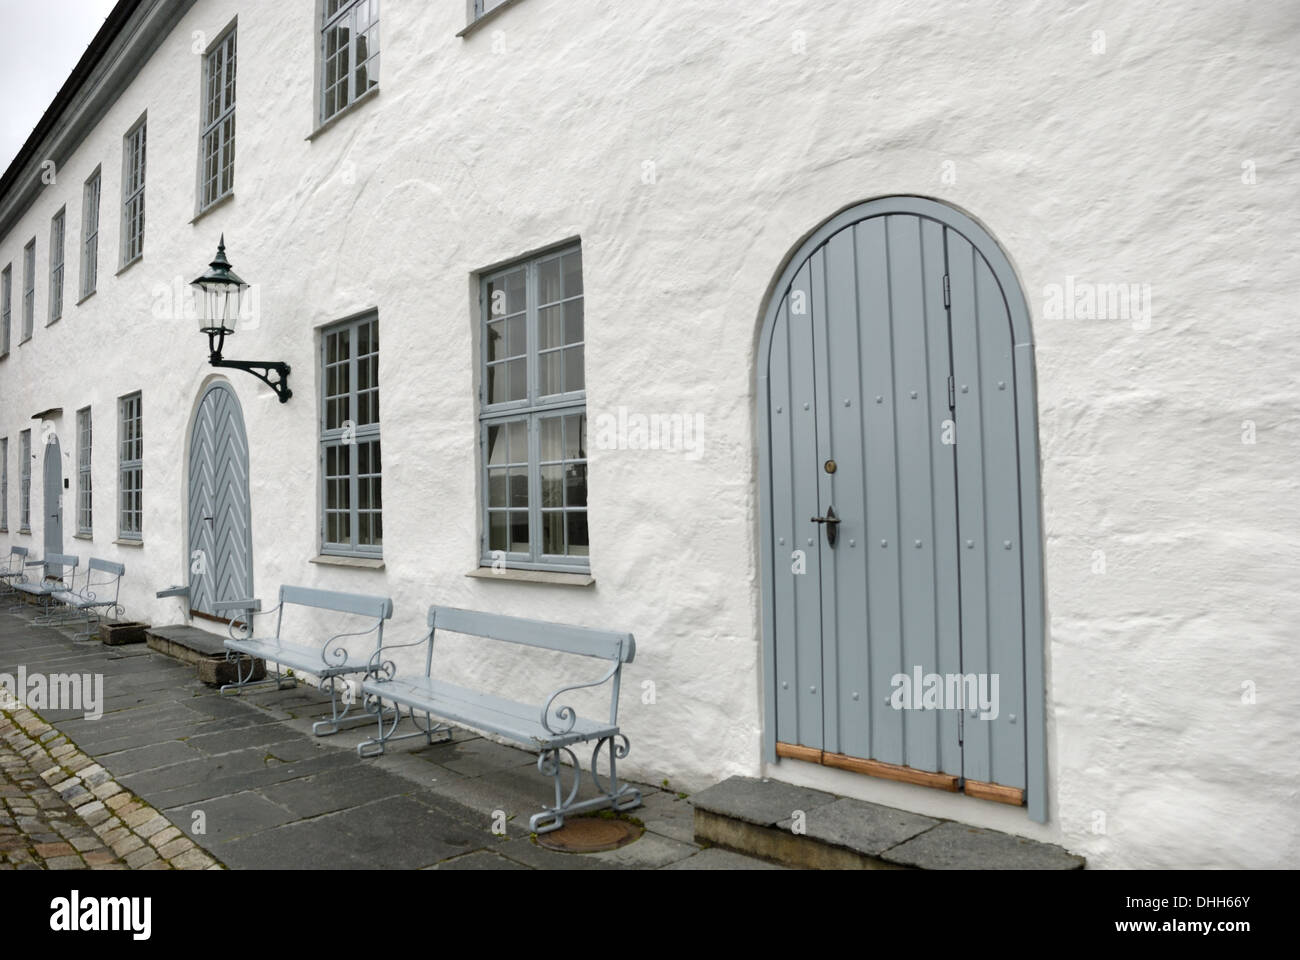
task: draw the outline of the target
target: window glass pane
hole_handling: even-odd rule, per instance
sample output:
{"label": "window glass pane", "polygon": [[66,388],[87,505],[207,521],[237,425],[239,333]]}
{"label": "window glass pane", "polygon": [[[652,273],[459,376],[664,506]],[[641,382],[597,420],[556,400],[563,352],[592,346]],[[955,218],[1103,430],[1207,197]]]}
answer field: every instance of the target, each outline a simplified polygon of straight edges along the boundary
{"label": "window glass pane", "polygon": [[544,350],[563,345],[563,328],[565,305],[555,305],[538,310],[539,349]]}
{"label": "window glass pane", "polygon": [[509,542],[507,528],[507,520],[508,514],[503,511],[494,511],[489,514],[489,549],[495,551],[505,551],[509,549]]}
{"label": "window glass pane", "polygon": [[515,552],[528,552],[530,547],[528,514],[526,510],[510,511],[510,551]]}
{"label": "window glass pane", "polygon": [[581,343],[584,339],[584,301],[580,299],[568,302],[564,306],[564,344]]}
{"label": "window glass pane", "polygon": [[586,414],[578,414],[565,417],[564,439],[565,443],[565,460],[586,459]]}
{"label": "window glass pane", "polygon": [[494,508],[506,506],[508,471],[501,469],[490,469],[489,473],[488,492],[489,496],[488,506]]}
{"label": "window glass pane", "polygon": [[526,469],[510,469],[509,474],[509,493],[510,499],[509,506],[517,508],[525,508],[529,507],[528,473]]}
{"label": "window glass pane", "polygon": [[584,346],[574,346],[564,350],[564,360],[565,392],[570,392],[583,390],[585,385]]}
{"label": "window glass pane", "polygon": [[589,555],[587,516],[585,511],[574,511],[566,513],[568,540],[568,554],[574,556],[585,556]]}
{"label": "window glass pane", "polygon": [[542,462],[553,462],[561,460],[563,455],[562,440],[563,420],[558,417],[549,417],[540,419],[541,441],[540,454]]}
{"label": "window glass pane", "polygon": [[501,425],[490,425],[488,429],[488,463],[494,465],[503,465],[508,462],[506,443],[506,428]]}
{"label": "window glass pane", "polygon": [[540,263],[538,271],[538,302],[539,306],[553,303],[561,299],[561,260],[557,257]]}
{"label": "window glass pane", "polygon": [[541,507],[546,508],[558,508],[563,506],[563,484],[562,480],[564,468],[560,465],[541,466]]}
{"label": "window glass pane", "polygon": [[541,354],[538,361],[539,377],[539,395],[544,397],[553,395],[563,392],[562,365],[561,351],[557,351]]}
{"label": "window glass pane", "polygon": [[569,507],[587,507],[587,463],[572,463],[566,465],[564,469],[565,505]]}
{"label": "window glass pane", "polygon": [[582,265],[581,251],[579,250],[565,255],[562,259],[564,280],[564,297],[570,297],[583,295]]}
{"label": "window glass pane", "polygon": [[562,511],[548,511],[542,513],[542,553],[552,555],[564,555],[564,515]]}
{"label": "window glass pane", "polygon": [[509,435],[509,448],[510,464],[528,464],[527,422],[522,420],[515,420],[508,425]]}

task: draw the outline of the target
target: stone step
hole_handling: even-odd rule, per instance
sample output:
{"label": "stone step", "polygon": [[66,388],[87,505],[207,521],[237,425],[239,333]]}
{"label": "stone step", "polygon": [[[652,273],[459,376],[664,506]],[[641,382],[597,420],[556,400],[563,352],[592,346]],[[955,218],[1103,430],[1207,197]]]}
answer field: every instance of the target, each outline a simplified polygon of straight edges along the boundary
{"label": "stone step", "polygon": [[[185,663],[197,665],[199,679],[205,683],[214,685],[236,682],[235,664],[227,660],[223,636],[183,624],[150,627],[146,634],[149,648]],[[259,658],[254,661],[251,681],[265,678],[265,661]],[[243,670],[247,672],[247,657]]]}
{"label": "stone step", "polygon": [[[998,869],[1075,870],[1084,868],[1086,860],[1056,845],[926,816],[779,781],[732,777],[693,795],[695,840],[790,866],[817,869]],[[801,832],[796,831],[796,818],[802,813]]]}

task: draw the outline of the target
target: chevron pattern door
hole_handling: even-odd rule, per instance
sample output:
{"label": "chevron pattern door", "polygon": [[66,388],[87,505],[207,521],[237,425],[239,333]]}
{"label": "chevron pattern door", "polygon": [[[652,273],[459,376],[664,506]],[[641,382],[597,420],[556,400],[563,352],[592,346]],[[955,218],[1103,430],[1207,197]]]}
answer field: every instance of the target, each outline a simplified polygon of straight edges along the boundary
{"label": "chevron pattern door", "polygon": [[188,525],[190,572],[190,603],[192,613],[214,617],[214,602],[253,597],[249,487],[248,443],[241,408],[232,388],[220,380],[209,387],[200,402],[191,433],[189,460],[189,506]]}

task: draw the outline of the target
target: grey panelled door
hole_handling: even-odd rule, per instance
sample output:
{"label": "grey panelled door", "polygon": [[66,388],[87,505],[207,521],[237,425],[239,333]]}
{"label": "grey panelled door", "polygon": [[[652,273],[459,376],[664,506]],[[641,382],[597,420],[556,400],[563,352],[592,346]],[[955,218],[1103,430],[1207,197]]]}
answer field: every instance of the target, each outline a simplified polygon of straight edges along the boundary
{"label": "grey panelled door", "polygon": [[[45,446],[43,467],[44,493],[43,503],[44,519],[44,548],[46,556],[63,553],[63,525],[61,449],[57,435],[51,433]],[[46,575],[59,576],[62,571],[51,566],[46,565]]]}
{"label": "grey panelled door", "polygon": [[[860,219],[844,214],[792,264],[772,315],[765,367],[760,373],[766,424],[768,585],[764,613],[772,643],[768,700],[776,743],[797,748],[784,755],[868,760],[1023,790],[1026,786],[1025,645],[1021,526],[1021,473],[1012,326],[1007,299],[990,265],[969,239],[940,217],[867,204]],[[974,676],[990,693],[997,677],[996,716],[960,709],[897,708],[898,676],[912,680],[919,675]],[[942,211],[939,204],[919,200],[914,209]]]}
{"label": "grey panelled door", "polygon": [[248,444],[240,405],[230,385],[218,380],[208,388],[200,402],[191,433],[189,460],[189,514],[190,604],[192,612],[213,616],[215,601],[252,598],[252,575]]}

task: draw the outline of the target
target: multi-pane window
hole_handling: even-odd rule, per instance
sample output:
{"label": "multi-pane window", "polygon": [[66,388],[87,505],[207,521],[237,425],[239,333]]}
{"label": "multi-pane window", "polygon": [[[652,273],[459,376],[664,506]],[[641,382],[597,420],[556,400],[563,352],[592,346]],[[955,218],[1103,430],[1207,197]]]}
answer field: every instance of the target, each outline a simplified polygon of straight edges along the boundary
{"label": "multi-pane window", "polygon": [[142,539],[142,421],[141,394],[137,392],[119,399],[118,533],[121,539]]}
{"label": "multi-pane window", "polygon": [[8,532],[8,438],[0,438],[0,532]]}
{"label": "multi-pane window", "polygon": [[35,237],[24,247],[23,325],[22,342],[30,339],[33,333],[34,321],[35,281]]}
{"label": "multi-pane window", "polygon": [[379,0],[325,0],[322,33],[322,53],[321,66],[322,82],[321,123],[328,119],[379,83]]}
{"label": "multi-pane window", "polygon": [[81,260],[81,299],[88,297],[97,290],[98,240],[101,191],[101,171],[97,169],[84,185]]}
{"label": "multi-pane window", "polygon": [[50,257],[49,324],[61,319],[63,309],[66,224],[66,208],[56,214],[51,223]]}
{"label": "multi-pane window", "polygon": [[93,530],[92,518],[92,486],[91,479],[92,430],[91,409],[87,407],[77,412],[78,461],[77,462],[78,479],[77,494],[77,530],[79,534],[90,536]]}
{"label": "multi-pane window", "polygon": [[378,361],[379,341],[377,316],[373,314],[325,329],[322,334],[322,418],[321,422],[322,492],[322,553],[376,556],[382,555],[382,469],[379,412]]}
{"label": "multi-pane window", "polygon": [[32,454],[31,453],[31,429],[21,431],[19,448],[20,486],[20,533],[30,533],[30,495]]}
{"label": "multi-pane window", "polygon": [[145,186],[147,123],[143,120],[127,134],[124,143],[123,212],[121,265],[125,267],[143,255],[145,224]]}
{"label": "multi-pane window", "polygon": [[10,349],[11,325],[12,277],[12,263],[0,271],[0,358],[8,356]]}
{"label": "multi-pane window", "polygon": [[587,516],[587,423],[585,390],[584,313],[581,250],[576,246],[486,275],[482,282],[483,344],[480,422],[484,479],[483,563],[504,557],[511,565],[539,568],[587,568],[589,551]]}
{"label": "multi-pane window", "polygon": [[201,178],[200,211],[233,191],[235,147],[236,33],[233,28],[219,41],[204,59],[204,111],[201,144]]}

